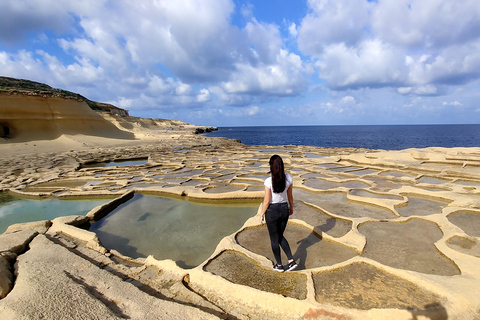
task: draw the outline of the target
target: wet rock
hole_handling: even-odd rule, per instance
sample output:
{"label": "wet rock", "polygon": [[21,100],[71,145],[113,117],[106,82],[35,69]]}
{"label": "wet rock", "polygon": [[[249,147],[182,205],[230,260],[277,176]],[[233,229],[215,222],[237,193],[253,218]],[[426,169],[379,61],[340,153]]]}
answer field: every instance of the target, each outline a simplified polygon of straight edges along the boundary
{"label": "wet rock", "polygon": [[359,231],[367,237],[367,244],[362,256],[369,258],[392,267],[416,271],[429,274],[434,274],[450,276],[460,274],[460,272],[455,264],[439,252],[433,244],[444,236],[438,226],[433,223],[417,219],[414,219],[405,223],[369,222],[359,227]]}
{"label": "wet rock", "polygon": [[439,297],[425,290],[410,282],[372,266],[364,263],[355,263],[346,267],[327,272],[317,273],[313,275],[314,283],[316,291],[316,301],[323,303],[329,303],[357,309],[366,310],[375,308],[421,309],[426,305],[441,305]]}
{"label": "wet rock", "polygon": [[249,286],[264,291],[276,293],[284,296],[302,300],[306,298],[306,286],[307,278],[305,275],[295,272],[290,272],[281,274],[270,269],[266,269],[262,267],[255,262],[239,252],[229,251],[225,251],[207,264],[204,269],[207,271],[220,276],[234,283]]}
{"label": "wet rock", "polygon": [[[292,253],[298,264],[298,270],[302,270],[331,265],[347,260],[357,255],[355,251],[340,244],[322,239],[322,235],[302,227],[290,223],[286,228],[284,236],[288,240]],[[274,262],[274,258],[266,225],[265,227],[249,228],[243,230],[237,234],[236,239],[241,246],[260,255],[264,256]],[[287,258],[282,251],[282,261],[286,261]]]}

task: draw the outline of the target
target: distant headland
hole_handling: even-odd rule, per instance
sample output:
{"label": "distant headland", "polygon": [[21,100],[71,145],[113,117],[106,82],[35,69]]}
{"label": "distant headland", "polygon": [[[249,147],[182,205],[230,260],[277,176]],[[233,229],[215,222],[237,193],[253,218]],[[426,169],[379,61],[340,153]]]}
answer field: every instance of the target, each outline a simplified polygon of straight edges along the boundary
{"label": "distant headland", "polygon": [[141,139],[158,135],[189,133],[202,133],[218,129],[214,127],[197,126],[177,120],[155,119],[149,119],[129,116],[129,111],[110,104],[93,101],[77,93],[53,88],[49,85],[33,81],[6,77],[0,77],[0,135],[4,142],[26,142],[36,140],[54,140],[66,135],[84,135],[88,136],[115,139]]}

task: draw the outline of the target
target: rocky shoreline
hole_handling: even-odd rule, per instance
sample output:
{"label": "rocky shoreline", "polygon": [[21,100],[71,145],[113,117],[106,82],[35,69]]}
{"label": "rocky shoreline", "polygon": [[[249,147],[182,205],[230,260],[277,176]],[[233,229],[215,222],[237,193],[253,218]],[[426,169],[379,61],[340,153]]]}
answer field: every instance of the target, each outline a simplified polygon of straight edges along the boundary
{"label": "rocky shoreline", "polygon": [[[0,192],[35,199],[76,199],[109,198],[105,203],[82,215],[59,211],[58,218],[10,225],[0,237],[0,319],[370,319],[478,319],[480,315],[480,231],[480,148],[431,148],[394,151],[357,149],[330,149],[306,146],[247,146],[236,140],[210,138],[197,134],[217,129],[187,124],[179,121],[130,117],[126,110],[90,101],[73,94],[28,81],[0,78],[0,134]],[[208,206],[223,203],[260,206],[264,191],[263,182],[269,173],[268,160],[273,153],[280,154],[294,181],[294,213],[285,232],[300,268],[280,275],[272,270],[272,255],[265,226],[261,224],[258,212],[233,233],[224,237],[209,257],[198,266],[188,269],[169,259],[159,260],[152,255],[135,259],[104,245],[90,227],[114,209],[141,195],[182,199]],[[103,167],[99,163],[143,159],[141,164]],[[155,225],[141,209],[137,220]],[[156,234],[145,234],[147,242]]]}
{"label": "rocky shoreline", "polygon": [[[157,261],[154,257],[132,259],[102,245],[94,233],[83,228],[102,207],[87,215],[11,226],[0,238],[3,270],[0,283],[10,283],[10,288],[0,301],[0,313],[4,319],[53,318],[67,312],[72,319],[101,318],[163,319],[167,318],[280,319],[408,319],[419,316],[441,319],[474,319],[479,313],[480,273],[477,268],[480,248],[479,234],[468,227],[480,223],[480,150],[476,148],[434,148],[393,151],[348,149],[327,149],[304,146],[245,146],[237,141],[186,134],[152,142],[131,141],[124,145],[107,146],[7,157],[5,152],[1,158],[1,190],[37,197],[90,197],[110,195],[122,202],[135,192],[208,201],[262,201],[262,182],[268,171],[267,161],[272,152],[281,154],[294,179],[295,215],[289,225],[289,237],[300,243],[292,247],[302,265],[299,271],[283,275],[273,274],[267,240],[257,217],[250,218],[239,231],[221,241],[211,257],[194,269],[182,269],[172,260]],[[84,168],[86,163],[147,158],[147,164],[130,167]],[[102,182],[89,187],[80,183],[75,188],[65,182],[93,180]],[[385,246],[391,240],[398,244],[396,248]],[[398,252],[409,252],[405,257]]]}

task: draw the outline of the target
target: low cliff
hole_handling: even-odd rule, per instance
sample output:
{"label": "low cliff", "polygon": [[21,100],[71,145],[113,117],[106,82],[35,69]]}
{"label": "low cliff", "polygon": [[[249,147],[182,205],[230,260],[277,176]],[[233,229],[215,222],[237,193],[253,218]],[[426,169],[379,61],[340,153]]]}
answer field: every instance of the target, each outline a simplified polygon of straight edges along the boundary
{"label": "low cliff", "polygon": [[130,116],[128,111],[109,104],[92,101],[76,93],[53,88],[45,84],[32,81],[4,77],[0,77],[0,135],[5,141],[18,142],[37,140],[53,140],[64,134],[71,135],[82,135],[121,139],[133,139],[156,135],[162,130],[198,133],[215,130],[217,128],[201,127],[175,120],[139,118]]}
{"label": "low cliff", "polygon": [[24,95],[48,98],[53,98],[51,97],[59,98],[72,99],[84,102],[93,110],[102,112],[106,112],[123,116],[129,116],[128,110],[119,108],[110,104],[102,103],[90,100],[79,94],[60,89],[53,88],[46,84],[28,80],[5,77],[0,77],[0,92],[15,95]]}

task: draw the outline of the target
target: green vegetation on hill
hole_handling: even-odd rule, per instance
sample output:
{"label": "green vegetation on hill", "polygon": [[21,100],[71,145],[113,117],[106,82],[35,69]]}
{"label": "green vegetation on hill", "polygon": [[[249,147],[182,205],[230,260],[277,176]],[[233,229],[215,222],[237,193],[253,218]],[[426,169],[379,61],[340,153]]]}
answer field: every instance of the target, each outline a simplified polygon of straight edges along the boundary
{"label": "green vegetation on hill", "polygon": [[115,113],[128,116],[128,111],[111,105],[90,100],[79,94],[65,90],[53,88],[45,84],[33,81],[0,76],[0,92],[6,92],[12,94],[24,94],[48,97],[56,97],[72,99],[83,101],[89,105],[92,110],[103,112]]}

